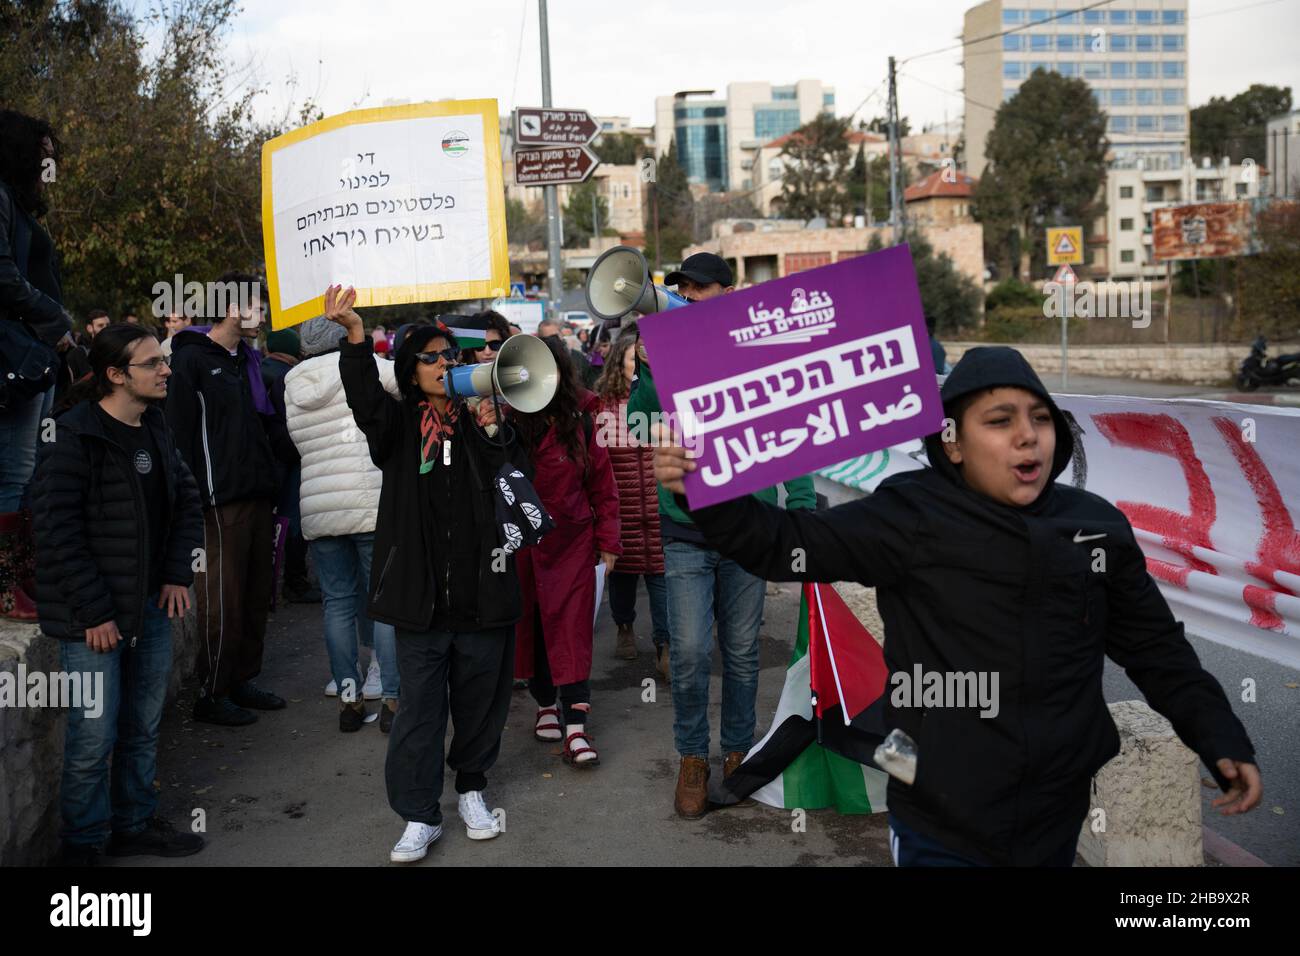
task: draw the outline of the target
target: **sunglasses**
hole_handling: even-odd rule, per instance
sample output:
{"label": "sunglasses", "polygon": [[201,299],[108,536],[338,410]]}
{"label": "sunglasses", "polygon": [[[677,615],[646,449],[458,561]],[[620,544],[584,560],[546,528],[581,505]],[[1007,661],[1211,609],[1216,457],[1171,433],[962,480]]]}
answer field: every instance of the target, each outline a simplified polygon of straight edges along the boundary
{"label": "sunglasses", "polygon": [[449,364],[455,364],[459,355],[459,350],[455,348],[449,348],[435,352],[427,352],[417,353],[416,358],[420,363],[427,365],[435,365],[440,359]]}
{"label": "sunglasses", "polygon": [[495,353],[499,351],[504,344],[504,340],[495,340],[486,342],[484,347]]}

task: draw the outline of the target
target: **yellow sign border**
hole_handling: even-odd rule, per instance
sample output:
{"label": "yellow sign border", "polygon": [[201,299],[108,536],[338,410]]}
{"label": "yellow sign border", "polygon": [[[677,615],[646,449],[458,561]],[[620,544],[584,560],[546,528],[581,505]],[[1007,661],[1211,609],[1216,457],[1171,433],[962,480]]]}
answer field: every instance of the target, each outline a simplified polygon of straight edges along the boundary
{"label": "yellow sign border", "polygon": [[[1069,227],[1047,227],[1046,234],[1048,264],[1054,266],[1066,264],[1073,265],[1084,263],[1084,248],[1082,230],[1082,226],[1071,226]],[[1075,243],[1076,251],[1073,257],[1058,257],[1054,251],[1054,243],[1055,237],[1063,233],[1071,236]]]}
{"label": "yellow sign border", "polygon": [[281,308],[274,229],[270,162],[277,151],[307,139],[352,125],[416,118],[455,116],[478,116],[482,121],[489,229],[492,233],[489,242],[491,277],[485,280],[375,287],[357,287],[357,307],[363,307],[456,299],[493,298],[508,294],[509,272],[502,161],[499,137],[498,105],[495,99],[430,102],[356,110],[332,116],[271,139],[262,145],[262,213],[264,246],[273,329],[287,328],[324,313],[324,294],[287,309]]}

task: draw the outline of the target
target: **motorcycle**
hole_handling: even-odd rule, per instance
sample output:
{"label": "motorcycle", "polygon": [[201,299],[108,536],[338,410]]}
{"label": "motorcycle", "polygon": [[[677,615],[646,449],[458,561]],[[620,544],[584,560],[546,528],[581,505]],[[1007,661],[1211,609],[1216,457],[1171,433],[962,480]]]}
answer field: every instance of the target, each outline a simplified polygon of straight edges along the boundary
{"label": "motorcycle", "polygon": [[1275,358],[1267,358],[1267,342],[1263,336],[1259,336],[1252,345],[1250,355],[1242,363],[1236,377],[1237,387],[1243,391],[1252,391],[1261,386],[1283,386],[1300,387],[1300,353],[1283,354]]}

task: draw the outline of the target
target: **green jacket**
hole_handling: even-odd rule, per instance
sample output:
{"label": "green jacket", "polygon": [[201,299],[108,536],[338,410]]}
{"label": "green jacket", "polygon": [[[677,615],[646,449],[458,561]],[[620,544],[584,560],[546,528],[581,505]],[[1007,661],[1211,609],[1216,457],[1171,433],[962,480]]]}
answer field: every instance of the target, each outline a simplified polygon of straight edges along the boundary
{"label": "green jacket", "polygon": [[[629,427],[633,425],[635,415],[645,416],[645,421],[654,421],[653,416],[662,414],[663,410],[659,396],[648,366],[643,363],[638,364],[638,382],[627,404]],[[787,494],[785,506],[787,510],[814,510],[816,506],[816,495],[811,475],[782,482]],[[660,513],[680,525],[689,526],[695,525],[677,504],[672,493],[659,484],[657,490]],[[776,505],[779,493],[775,485],[753,493],[752,497],[769,504]]]}

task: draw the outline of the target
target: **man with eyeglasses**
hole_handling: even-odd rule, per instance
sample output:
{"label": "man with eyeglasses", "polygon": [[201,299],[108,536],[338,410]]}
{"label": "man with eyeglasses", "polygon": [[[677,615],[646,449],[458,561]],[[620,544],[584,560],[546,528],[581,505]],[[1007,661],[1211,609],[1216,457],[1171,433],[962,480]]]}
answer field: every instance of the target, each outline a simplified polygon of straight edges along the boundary
{"label": "man with eyeglasses", "polygon": [[[277,459],[294,463],[297,454],[282,422],[278,422],[260,372],[260,356],[253,344],[264,319],[260,295],[234,303],[208,327],[193,326],[175,334],[166,414],[181,453],[197,480],[205,514],[204,559],[195,583],[198,626],[202,636],[198,665],[199,691],[193,719],[228,726],[246,725],[258,719],[252,711],[284,709],[285,700],[253,683],[261,670],[272,585],[272,505],[278,490]],[[227,273],[217,283],[261,290],[257,276]]]}
{"label": "man with eyeglasses", "polygon": [[158,405],[167,395],[170,372],[155,336],[140,326],[113,323],[98,333],[90,352],[92,375],[74,385],[69,406],[56,419],[54,440],[41,443],[35,475],[33,505],[37,545],[37,607],[42,631],[61,642],[61,670],[80,682],[82,700],[68,711],[61,792],[64,865],[94,865],[107,840],[108,855],[184,856],[199,851],[205,843],[198,835],[175,830],[159,816],[155,784],[158,731],[171,672],[171,622],[189,608],[193,552],[202,542],[202,515],[195,480],[180,456]]}

